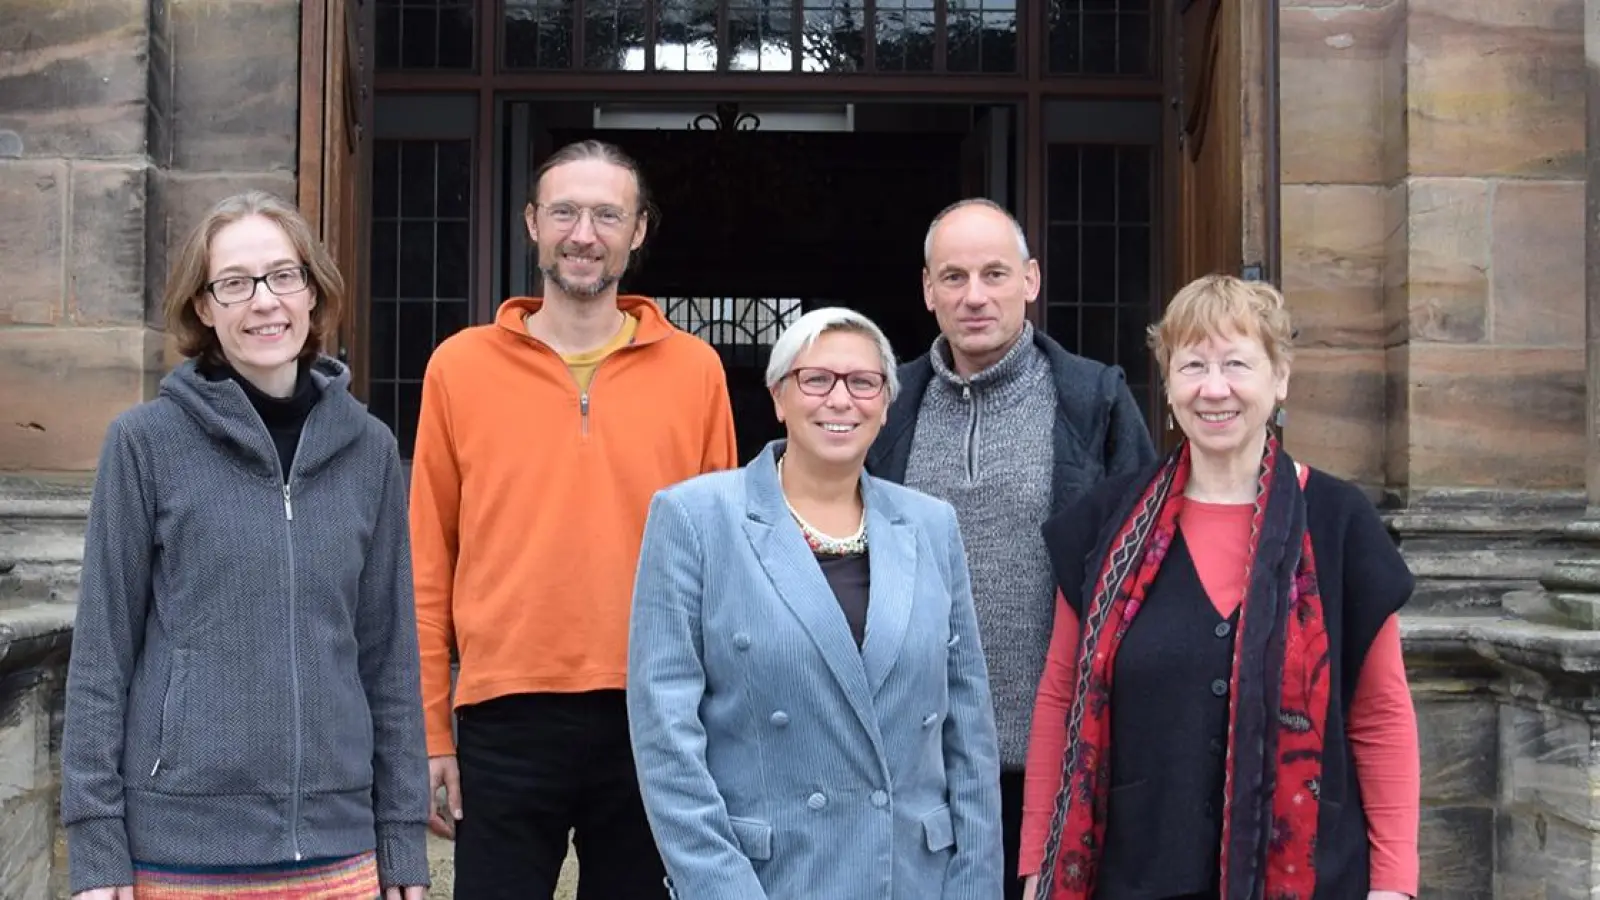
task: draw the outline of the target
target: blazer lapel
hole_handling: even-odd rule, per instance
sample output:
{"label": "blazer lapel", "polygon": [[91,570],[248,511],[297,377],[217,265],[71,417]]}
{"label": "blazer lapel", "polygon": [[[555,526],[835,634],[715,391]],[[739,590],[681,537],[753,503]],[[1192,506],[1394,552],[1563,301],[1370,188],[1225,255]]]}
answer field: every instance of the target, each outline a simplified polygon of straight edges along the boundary
{"label": "blazer lapel", "polygon": [[869,477],[866,482],[867,531],[870,581],[865,638],[861,654],[871,694],[876,697],[897,659],[912,615],[917,566],[916,527],[901,517],[880,488],[873,486]]}
{"label": "blazer lapel", "polygon": [[[781,447],[783,442],[774,442],[745,469],[748,506],[744,529],[758,560],[778,594],[806,631],[876,747],[881,743],[865,669],[860,655],[837,601],[797,525],[787,511],[776,476],[774,447]],[[868,633],[872,629],[869,600]]]}

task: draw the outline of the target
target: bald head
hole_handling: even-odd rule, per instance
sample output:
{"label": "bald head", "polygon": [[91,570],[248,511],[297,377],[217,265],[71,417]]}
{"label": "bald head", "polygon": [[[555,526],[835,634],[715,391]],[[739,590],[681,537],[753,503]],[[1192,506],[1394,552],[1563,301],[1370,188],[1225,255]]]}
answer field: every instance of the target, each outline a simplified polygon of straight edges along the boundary
{"label": "bald head", "polygon": [[1021,224],[1000,204],[986,198],[967,198],[951,204],[934,217],[925,236],[924,247],[924,266],[931,266],[936,235],[948,224],[965,232],[970,229],[1005,228],[1013,233],[1021,262],[1030,258],[1026,237]]}
{"label": "bald head", "polygon": [[934,313],[950,349],[956,370],[966,378],[997,362],[1025,330],[1026,308],[1036,299],[1040,283],[1038,263],[1030,257],[1023,232],[1007,211],[988,200],[966,200],[947,209],[934,220],[925,241],[924,298],[927,308]]}

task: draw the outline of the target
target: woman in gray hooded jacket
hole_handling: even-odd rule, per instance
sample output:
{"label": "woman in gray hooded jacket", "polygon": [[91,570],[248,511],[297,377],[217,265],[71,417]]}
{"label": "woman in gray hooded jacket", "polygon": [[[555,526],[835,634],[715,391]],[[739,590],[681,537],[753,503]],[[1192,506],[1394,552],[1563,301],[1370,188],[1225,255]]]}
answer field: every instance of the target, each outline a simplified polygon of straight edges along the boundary
{"label": "woman in gray hooded jacket", "polygon": [[251,192],[226,199],[210,210],[184,245],[168,285],[165,308],[170,333],[187,359],[161,382],[159,396],[117,417],[105,438],[92,499],[66,700],[61,801],[74,898],[156,900],[235,893],[292,898],[422,900],[429,879],[425,848],[429,803],[409,554],[405,484],[395,439],[350,393],[347,367],[318,351],[339,323],[345,287],[333,261],[295,208],[270,194]]}

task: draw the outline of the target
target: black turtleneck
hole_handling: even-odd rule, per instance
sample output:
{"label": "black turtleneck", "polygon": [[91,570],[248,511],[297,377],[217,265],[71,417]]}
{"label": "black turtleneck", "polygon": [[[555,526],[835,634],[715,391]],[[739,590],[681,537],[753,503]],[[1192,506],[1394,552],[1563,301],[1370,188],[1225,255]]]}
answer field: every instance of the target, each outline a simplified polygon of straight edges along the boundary
{"label": "black turtleneck", "polygon": [[275,398],[263,392],[226,362],[202,366],[202,373],[211,381],[232,380],[240,386],[271,436],[281,464],[281,471],[286,483],[303,428],[311,409],[320,397],[320,391],[314,378],[310,375],[308,362],[299,365],[294,392],[288,398]]}

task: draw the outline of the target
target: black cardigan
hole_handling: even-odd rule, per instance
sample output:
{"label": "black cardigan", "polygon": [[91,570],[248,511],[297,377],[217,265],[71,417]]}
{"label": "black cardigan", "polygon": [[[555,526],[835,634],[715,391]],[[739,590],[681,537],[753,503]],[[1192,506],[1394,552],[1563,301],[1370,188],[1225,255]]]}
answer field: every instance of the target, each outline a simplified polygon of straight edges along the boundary
{"label": "black cardigan", "polygon": [[[1326,726],[1317,848],[1317,900],[1364,900],[1369,885],[1369,857],[1365,817],[1345,725],[1365,657],[1380,627],[1410,599],[1415,581],[1373,506],[1355,485],[1313,469],[1305,486],[1307,520],[1329,634],[1332,691]],[[1110,479],[1090,492],[1078,506],[1045,522],[1044,535],[1059,587],[1081,619],[1084,604],[1116,531],[1157,469],[1152,467],[1139,474]],[[1222,770],[1210,743],[1216,735],[1196,732],[1178,747],[1157,746],[1155,741],[1132,741],[1112,746],[1113,770],[1122,765],[1125,774],[1146,772],[1187,759],[1196,779],[1209,781]],[[1168,841],[1131,855],[1108,845],[1103,862],[1137,858],[1146,866],[1160,865],[1162,856],[1198,864],[1195,854],[1217,855],[1220,821],[1208,824],[1195,809],[1156,809],[1151,814],[1190,822],[1189,840]],[[1186,557],[1170,553],[1153,590],[1198,590],[1194,577],[1174,578],[1166,570]],[[1173,685],[1169,696],[1176,703],[1191,685]],[[1140,617],[1134,627],[1160,627],[1162,623]],[[1162,604],[1151,603],[1147,611],[1162,617]],[[1101,884],[1129,883],[1124,879],[1101,880]],[[1139,892],[1115,890],[1118,895],[1134,896]],[[1161,734],[1159,741],[1170,741],[1172,734]],[[1213,637],[1197,633],[1196,642]]]}

